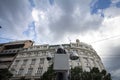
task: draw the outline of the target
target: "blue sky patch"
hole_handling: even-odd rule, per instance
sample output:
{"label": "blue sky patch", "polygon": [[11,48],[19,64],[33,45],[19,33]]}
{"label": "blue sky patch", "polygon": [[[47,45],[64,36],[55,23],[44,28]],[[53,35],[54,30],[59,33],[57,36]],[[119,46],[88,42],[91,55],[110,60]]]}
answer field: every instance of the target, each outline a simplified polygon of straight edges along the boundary
{"label": "blue sky patch", "polygon": [[54,4],[54,0],[49,0],[49,2],[52,6]]}
{"label": "blue sky patch", "polygon": [[14,39],[6,38],[0,38],[0,43],[4,43],[12,41],[16,41]]}
{"label": "blue sky patch", "polygon": [[117,2],[116,5],[117,8],[120,8],[120,2]]}
{"label": "blue sky patch", "polygon": [[[90,9],[91,9],[91,14],[94,14],[97,13],[99,9],[105,9],[107,8],[110,7],[110,4],[111,4],[111,0],[97,0],[95,1],[95,0],[93,0],[91,3],[92,5],[90,6]],[[93,4],[92,3],[93,3]],[[103,15],[103,14],[102,15]]]}
{"label": "blue sky patch", "polygon": [[32,22],[28,25],[28,27],[23,33],[25,36],[30,37],[32,36],[33,39],[36,39],[37,36],[35,28],[35,22],[34,21]]}
{"label": "blue sky patch", "polygon": [[35,5],[34,0],[29,0],[31,6],[34,7],[35,7]]}

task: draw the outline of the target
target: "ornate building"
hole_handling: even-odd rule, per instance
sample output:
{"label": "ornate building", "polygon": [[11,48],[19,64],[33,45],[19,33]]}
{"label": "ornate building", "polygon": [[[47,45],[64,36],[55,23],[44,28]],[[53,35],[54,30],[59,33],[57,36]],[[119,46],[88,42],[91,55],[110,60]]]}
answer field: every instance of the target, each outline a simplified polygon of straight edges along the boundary
{"label": "ornate building", "polygon": [[[9,70],[14,74],[12,80],[20,79],[20,77],[25,77],[25,79],[31,80],[35,80],[39,79],[42,74],[46,71],[47,71],[48,66],[53,63],[53,60],[47,61],[46,56],[47,58],[48,53],[52,53],[51,54],[53,57],[54,59],[54,54],[56,53],[56,49],[60,46],[58,45],[51,45],[45,44],[43,45],[39,45],[31,46],[30,48],[26,48],[20,51],[18,55],[16,57],[11,66]],[[80,40],[76,40],[76,42],[75,43],[65,44],[59,44],[62,45],[65,49],[68,54],[69,54],[74,51],[78,53],[79,57],[79,59],[77,60],[69,60],[70,68],[73,67],[78,66],[82,67],[82,69],[86,71],[90,71],[90,69],[94,67],[98,67],[100,71],[105,68],[104,67],[104,66],[100,58],[97,54],[95,50],[92,47],[92,46],[79,41]]]}
{"label": "ornate building", "polygon": [[25,40],[21,41],[17,41],[11,42],[0,44],[0,69],[2,69],[9,68],[9,67],[12,63],[16,55],[21,49],[26,48],[27,48],[33,45],[33,41],[29,40]]}

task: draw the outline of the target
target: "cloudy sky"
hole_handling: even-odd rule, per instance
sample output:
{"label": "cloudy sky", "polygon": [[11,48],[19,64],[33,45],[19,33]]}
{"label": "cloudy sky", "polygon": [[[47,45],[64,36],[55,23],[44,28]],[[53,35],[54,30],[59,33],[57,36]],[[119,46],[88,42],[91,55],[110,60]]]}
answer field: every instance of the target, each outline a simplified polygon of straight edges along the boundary
{"label": "cloudy sky", "polygon": [[35,44],[53,44],[66,43],[73,42],[77,39],[80,39],[80,41],[87,43],[92,45],[93,47],[98,53],[102,59],[103,62],[107,70],[111,73],[114,80],[116,80],[120,79],[120,75],[119,77],[120,71],[120,40],[120,26],[119,28],[120,22],[120,0],[0,0],[0,43],[3,43],[11,41],[18,40],[30,39],[35,41]]}

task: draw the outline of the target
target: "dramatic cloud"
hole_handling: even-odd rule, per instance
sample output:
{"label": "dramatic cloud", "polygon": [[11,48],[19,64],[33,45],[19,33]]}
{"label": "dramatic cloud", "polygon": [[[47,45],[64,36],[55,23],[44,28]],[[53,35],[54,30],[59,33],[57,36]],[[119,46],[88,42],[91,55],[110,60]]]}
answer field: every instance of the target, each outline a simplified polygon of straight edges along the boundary
{"label": "dramatic cloud", "polygon": [[120,65],[118,61],[119,61],[119,57],[120,53],[119,52],[120,44],[119,40],[120,32],[120,26],[119,28],[120,22],[120,0],[10,0],[12,1],[6,0],[1,0],[0,3],[0,26],[2,26],[2,28],[0,28],[0,37],[5,37],[0,39],[0,42],[10,41],[10,39],[5,39],[4,41],[4,38],[11,38],[19,40],[24,39],[30,39],[35,41],[35,43],[46,44],[66,43],[75,41],[77,38],[84,42],[91,44],[101,57],[105,65],[106,69],[112,73],[114,78],[119,76],[115,75],[119,73],[119,67]]}
{"label": "dramatic cloud", "polygon": [[28,25],[32,20],[31,14],[31,10],[29,9],[30,7],[29,2],[26,0],[11,0],[13,1],[5,0],[1,0],[0,3],[0,24],[2,27],[0,31],[1,37],[11,38],[16,39],[18,39],[18,36],[22,38],[26,38],[22,36],[24,35],[22,34],[25,29],[26,29]]}
{"label": "dramatic cloud", "polygon": [[[48,24],[49,25],[45,25],[48,27],[49,31],[49,32],[51,35],[52,39],[57,40],[57,41],[64,37],[64,35],[69,34],[67,33],[72,34],[80,33],[82,34],[86,33],[89,29],[89,31],[91,30],[95,30],[99,28],[101,23],[102,23],[103,19],[103,17],[100,17],[102,16],[96,14],[92,15],[90,12],[90,2],[92,1],[88,1],[80,0],[81,1],[75,0],[74,2],[74,4],[72,0],[54,0],[56,1],[52,2],[52,6],[50,2],[49,4],[49,1],[46,1],[46,5],[45,3],[41,4],[44,0],[41,0],[41,3],[40,1],[38,5],[38,3],[39,2],[34,2],[37,3],[36,5],[36,6],[39,5],[39,7],[37,7],[35,8],[39,10],[39,14],[41,12],[46,15],[46,18],[44,18],[45,22],[43,23],[47,22]],[[41,24],[41,20],[44,20],[40,18],[39,18],[40,20],[38,24]],[[42,13],[41,15],[38,17],[42,17]],[[42,6],[43,4],[47,6]],[[42,25],[43,28],[44,25],[46,24]],[[39,28],[42,28],[40,26]],[[39,30],[41,30],[39,29],[37,29]],[[38,22],[38,19],[37,20]]]}
{"label": "dramatic cloud", "polygon": [[[101,33],[102,31],[102,37],[104,37],[106,36],[103,36],[104,32],[106,35],[106,31],[103,29],[107,29],[108,26],[105,26],[107,21],[105,20],[109,20],[110,17],[113,18],[117,16],[117,13],[119,17],[119,13],[119,8],[115,7],[117,6],[112,4],[114,3],[115,4],[118,2],[107,0],[105,1],[103,0],[100,2],[97,0],[86,1],[82,0],[75,0],[74,2],[71,0],[42,0],[38,1],[38,0],[34,1],[34,5],[35,4],[34,8],[32,12],[33,17],[36,22],[36,29],[38,34],[39,39],[45,41],[43,40],[47,40],[49,37],[49,41],[46,42],[50,43],[55,41],[59,42],[61,40],[65,40],[67,36],[72,38],[71,35],[78,35],[83,37],[84,36],[88,34],[90,34],[91,37],[94,32],[98,32],[101,37]],[[104,6],[101,6],[101,4],[104,4]],[[108,32],[109,34],[109,30],[107,30]],[[98,6],[97,8],[95,7]],[[112,27],[111,30],[113,27],[112,25]],[[93,13],[94,11],[94,15]],[[112,21],[114,21],[113,19]],[[99,38],[101,38],[100,36]],[[96,39],[98,39],[97,37]],[[111,11],[112,10],[114,11]]]}
{"label": "dramatic cloud", "polygon": [[33,23],[30,23],[28,27],[23,33],[25,36],[29,38],[30,37],[33,41],[36,40],[37,34],[36,33],[35,26],[35,22],[31,22]]}

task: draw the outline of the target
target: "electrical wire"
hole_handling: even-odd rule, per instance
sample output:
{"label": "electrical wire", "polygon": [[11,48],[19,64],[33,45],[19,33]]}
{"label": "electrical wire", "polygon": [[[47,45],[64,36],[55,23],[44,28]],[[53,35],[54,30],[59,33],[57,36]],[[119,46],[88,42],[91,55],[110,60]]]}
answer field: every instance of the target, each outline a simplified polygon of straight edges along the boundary
{"label": "electrical wire", "polygon": [[[117,36],[113,36],[102,39],[95,41],[89,43],[96,43],[104,41],[112,38],[112,39],[115,38],[119,39],[120,38],[120,35],[115,35]],[[118,36],[119,38],[117,38]]]}

